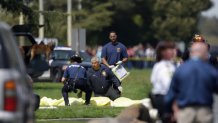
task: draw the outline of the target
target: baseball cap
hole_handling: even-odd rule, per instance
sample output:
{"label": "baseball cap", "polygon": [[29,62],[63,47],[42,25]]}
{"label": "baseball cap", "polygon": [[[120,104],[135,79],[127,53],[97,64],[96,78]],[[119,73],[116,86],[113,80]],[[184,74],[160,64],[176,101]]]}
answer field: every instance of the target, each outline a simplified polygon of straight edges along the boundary
{"label": "baseball cap", "polygon": [[82,58],[78,55],[72,55],[70,58],[71,61],[74,61],[80,63],[82,62]]}

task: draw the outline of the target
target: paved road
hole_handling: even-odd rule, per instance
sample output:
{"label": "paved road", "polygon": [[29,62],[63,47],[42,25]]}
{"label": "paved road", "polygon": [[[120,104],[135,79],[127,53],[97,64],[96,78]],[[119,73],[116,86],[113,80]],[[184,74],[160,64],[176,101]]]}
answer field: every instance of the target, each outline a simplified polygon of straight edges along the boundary
{"label": "paved road", "polygon": [[39,77],[39,79],[43,79],[47,78],[47,80],[50,76],[50,71],[48,70],[49,71],[45,71],[42,76]]}
{"label": "paved road", "polygon": [[51,82],[52,80],[50,78],[50,71],[48,70],[49,71],[45,71],[42,76],[38,77],[39,78],[34,79],[34,82]]}
{"label": "paved road", "polygon": [[214,105],[215,103],[214,108],[214,116],[215,120],[214,123],[218,123],[218,96],[215,96],[215,101]]}

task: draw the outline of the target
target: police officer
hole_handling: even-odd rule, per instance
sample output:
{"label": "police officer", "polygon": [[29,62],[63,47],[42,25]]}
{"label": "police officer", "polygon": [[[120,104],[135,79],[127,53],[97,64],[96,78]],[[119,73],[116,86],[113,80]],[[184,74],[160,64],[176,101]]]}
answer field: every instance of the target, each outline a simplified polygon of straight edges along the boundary
{"label": "police officer", "polygon": [[61,81],[65,84],[64,85],[62,89],[62,96],[64,97],[65,105],[67,106],[71,105],[69,104],[68,93],[73,91],[73,92],[77,93],[77,89],[81,89],[80,90],[85,92],[86,93],[85,98],[85,103],[87,106],[90,102],[91,94],[91,90],[88,85],[87,83],[86,74],[86,69],[82,66],[78,64],[82,62],[81,57],[80,57],[77,55],[73,55],[70,59],[71,65],[68,66],[65,71]]}
{"label": "police officer", "polygon": [[88,78],[88,82],[92,89],[96,97],[97,96],[103,96],[108,97],[112,100],[114,100],[119,97],[120,97],[120,93],[122,92],[122,87],[120,86],[120,82],[118,80],[114,75],[109,68],[104,65],[100,65],[98,57],[93,57],[91,60],[92,66],[93,67],[89,69],[87,73]]}
{"label": "police officer", "polygon": [[[208,48],[208,52],[210,50],[210,46],[206,41],[201,35],[195,34],[192,40],[191,45],[197,42],[201,42],[207,44]],[[208,54],[208,62],[216,68],[218,68],[218,62],[216,57],[210,54]],[[184,52],[184,53],[182,57],[183,61],[185,61],[189,59],[189,55],[190,53],[188,49]]]}
{"label": "police officer", "polygon": [[109,39],[112,41],[108,43],[103,47],[101,56],[103,64],[105,64],[107,67],[112,68],[127,61],[128,60],[128,56],[126,48],[123,44],[117,41],[117,36],[116,32],[113,31],[109,33]]}

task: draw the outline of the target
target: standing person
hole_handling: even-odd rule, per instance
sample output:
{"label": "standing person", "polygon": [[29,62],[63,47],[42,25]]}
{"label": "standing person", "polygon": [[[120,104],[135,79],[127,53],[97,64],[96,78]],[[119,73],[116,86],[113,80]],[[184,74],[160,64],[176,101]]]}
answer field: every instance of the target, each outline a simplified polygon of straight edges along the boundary
{"label": "standing person", "polygon": [[201,42],[195,42],[191,47],[190,52],[190,56],[191,58],[179,67],[173,76],[170,88],[165,98],[166,110],[167,115],[165,116],[170,116],[172,112],[172,106],[175,101],[177,105],[179,109],[178,108],[177,115],[177,122],[180,123],[212,123],[213,121],[212,107],[213,101],[213,95],[214,93],[218,93],[218,73],[216,69],[210,64],[207,62],[208,58],[208,48],[206,44]]}
{"label": "standing person", "polygon": [[156,50],[157,54],[156,58],[157,62],[154,66],[152,71],[151,78],[151,82],[153,86],[152,91],[150,96],[151,96],[152,103],[155,109],[156,108],[158,110],[160,119],[163,120],[164,106],[164,97],[167,93],[169,88],[172,76],[175,70],[175,66],[173,63],[173,59],[175,55],[175,44],[172,42],[166,41],[162,41],[158,43]]}
{"label": "standing person", "polygon": [[89,84],[94,92],[95,96],[103,96],[108,97],[112,100],[114,100],[120,97],[120,93],[122,92],[122,88],[119,81],[118,80],[114,75],[109,68],[103,65],[100,65],[100,62],[98,57],[93,57],[91,60],[92,66],[93,67],[89,69],[87,73],[88,81]]}
{"label": "standing person", "polygon": [[87,83],[86,74],[86,69],[82,66],[78,64],[82,62],[81,57],[80,57],[77,55],[73,55],[70,59],[71,65],[68,66],[65,71],[61,81],[65,84],[64,85],[62,89],[62,96],[64,97],[65,105],[67,106],[71,105],[69,104],[68,93],[73,91],[73,92],[77,93],[77,89],[81,89],[80,90],[85,92],[86,93],[85,98],[85,103],[86,105],[90,104],[91,93],[91,89],[89,87]]}
{"label": "standing person", "polygon": [[102,50],[102,54],[101,56],[103,64],[104,64],[108,67],[112,69],[114,67],[117,65],[124,63],[128,60],[128,56],[126,47],[121,43],[117,41],[117,36],[116,32],[113,31],[109,33],[109,38],[111,42],[107,43],[103,48]]}

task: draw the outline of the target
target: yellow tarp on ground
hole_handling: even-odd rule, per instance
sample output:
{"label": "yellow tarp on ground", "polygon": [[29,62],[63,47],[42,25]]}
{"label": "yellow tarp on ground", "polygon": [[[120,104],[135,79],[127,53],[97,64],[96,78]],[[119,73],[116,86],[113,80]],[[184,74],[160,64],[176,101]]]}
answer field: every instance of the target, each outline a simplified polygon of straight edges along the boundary
{"label": "yellow tarp on ground", "polygon": [[[150,99],[147,98],[142,100],[132,100],[128,98],[124,97],[121,97],[113,101],[106,97],[92,97],[91,100],[91,105],[100,106],[104,106],[121,107],[127,107],[131,105],[136,104],[143,103],[143,104],[148,106],[148,107],[152,106],[150,104]],[[47,97],[43,97],[42,99],[41,97],[40,103],[40,107],[42,107],[49,106],[47,107],[56,106],[64,106],[65,104],[63,98],[59,99],[60,100],[54,99],[52,99]],[[73,105],[80,105],[84,104],[85,100],[81,99],[83,98],[78,98],[70,97],[69,100],[70,104]]]}

